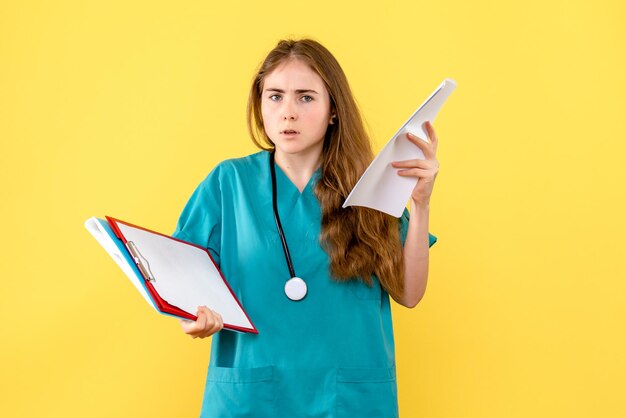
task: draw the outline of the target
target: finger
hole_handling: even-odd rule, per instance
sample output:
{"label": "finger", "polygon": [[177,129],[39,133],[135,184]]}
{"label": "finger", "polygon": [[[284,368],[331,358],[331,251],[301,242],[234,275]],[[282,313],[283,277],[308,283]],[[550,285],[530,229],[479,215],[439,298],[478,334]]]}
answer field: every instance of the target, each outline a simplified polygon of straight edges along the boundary
{"label": "finger", "polygon": [[197,320],[196,320],[193,328],[194,332],[202,331],[206,328],[208,319],[206,314],[204,310],[200,309],[199,309],[196,316],[197,316]]}
{"label": "finger", "polygon": [[212,310],[215,327],[216,329],[217,327],[217,331],[221,330],[223,327],[223,319],[221,315],[217,312]]}
{"label": "finger", "polygon": [[207,330],[203,333],[203,338],[205,338],[211,336],[221,330],[221,329],[220,325],[218,321],[215,321],[212,327]]}
{"label": "finger", "polygon": [[421,148],[428,145],[428,141],[410,132],[407,132],[406,137],[413,142]]}
{"label": "finger", "polygon": [[213,333],[216,333],[220,331],[224,328],[223,318],[222,317],[219,313],[215,312],[216,326],[214,330],[213,329]]}
{"label": "finger", "polygon": [[398,161],[392,162],[392,166],[398,168],[414,168],[412,167],[421,168],[429,168],[429,164],[427,161],[419,159],[414,159],[412,160],[408,160]]}
{"label": "finger", "polygon": [[180,322],[184,332],[188,335],[193,338],[196,338],[198,332],[196,322],[193,321],[185,322]]}
{"label": "finger", "polygon": [[417,177],[421,179],[424,178],[434,178],[435,174],[431,170],[427,170],[415,168],[413,169],[403,170],[399,170],[397,173],[398,175],[406,177]]}
{"label": "finger", "polygon": [[407,133],[407,137],[410,141],[421,149],[426,159],[433,158],[435,154],[434,152],[433,145],[416,136],[411,133]]}
{"label": "finger", "polygon": [[206,330],[212,329],[217,323],[217,319],[215,315],[215,312],[207,308],[208,312],[207,317],[207,323],[205,329]]}
{"label": "finger", "polygon": [[204,305],[199,307],[198,308],[199,312],[203,312],[207,319],[208,320],[210,321],[212,319],[213,315],[213,311],[206,306]]}
{"label": "finger", "polygon": [[221,318],[216,312],[212,311],[211,312],[211,321],[212,325],[208,328],[202,332],[202,338],[205,338],[214,334],[222,329],[223,325]]}
{"label": "finger", "polygon": [[189,320],[183,319],[179,319],[180,324],[184,332],[186,333],[190,330],[193,325],[194,322]]}
{"label": "finger", "polygon": [[205,317],[210,317],[211,313],[211,311],[205,306],[198,306],[197,311],[198,313],[202,312]]}
{"label": "finger", "polygon": [[439,166],[438,161],[434,160],[420,160],[419,164],[393,164],[393,167],[400,169],[398,172],[405,172],[408,170],[420,170],[423,172],[431,172],[436,174],[439,170]]}
{"label": "finger", "polygon": [[431,121],[426,121],[424,125],[425,125],[426,131],[428,135],[429,139],[434,146],[436,147],[438,142],[438,138],[434,129],[434,128],[430,122]]}

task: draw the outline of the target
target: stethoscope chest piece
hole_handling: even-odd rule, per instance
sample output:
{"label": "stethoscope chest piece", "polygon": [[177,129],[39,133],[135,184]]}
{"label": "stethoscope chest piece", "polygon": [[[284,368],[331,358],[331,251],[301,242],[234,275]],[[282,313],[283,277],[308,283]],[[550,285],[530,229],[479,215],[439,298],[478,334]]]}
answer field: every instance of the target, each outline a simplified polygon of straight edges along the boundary
{"label": "stethoscope chest piece", "polygon": [[288,280],[285,284],[284,290],[287,297],[293,301],[297,301],[301,300],[306,296],[307,292],[307,286],[305,282],[301,278],[297,277],[293,277]]}

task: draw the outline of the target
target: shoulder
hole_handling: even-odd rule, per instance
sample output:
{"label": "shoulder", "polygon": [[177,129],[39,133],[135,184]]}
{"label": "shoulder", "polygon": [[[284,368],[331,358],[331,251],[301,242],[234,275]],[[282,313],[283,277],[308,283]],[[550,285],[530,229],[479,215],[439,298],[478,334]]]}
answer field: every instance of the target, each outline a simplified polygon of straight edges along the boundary
{"label": "shoulder", "polygon": [[266,151],[259,151],[259,152],[243,157],[227,159],[217,164],[213,170],[208,174],[207,179],[216,175],[221,178],[230,176],[228,175],[256,172],[263,169],[268,164],[269,158],[269,153]]}
{"label": "shoulder", "polygon": [[270,154],[266,151],[259,151],[259,152],[243,157],[227,159],[220,162],[212,169],[202,182],[203,187],[219,184],[226,182],[232,181],[238,178],[253,178],[263,171],[268,164]]}

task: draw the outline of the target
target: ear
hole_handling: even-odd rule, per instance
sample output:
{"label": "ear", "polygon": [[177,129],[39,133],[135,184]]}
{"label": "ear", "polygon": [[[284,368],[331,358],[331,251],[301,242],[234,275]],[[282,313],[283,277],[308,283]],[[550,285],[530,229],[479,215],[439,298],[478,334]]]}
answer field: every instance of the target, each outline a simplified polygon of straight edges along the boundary
{"label": "ear", "polygon": [[334,123],[334,119],[336,118],[336,114],[332,114],[329,121],[329,125],[333,125]]}

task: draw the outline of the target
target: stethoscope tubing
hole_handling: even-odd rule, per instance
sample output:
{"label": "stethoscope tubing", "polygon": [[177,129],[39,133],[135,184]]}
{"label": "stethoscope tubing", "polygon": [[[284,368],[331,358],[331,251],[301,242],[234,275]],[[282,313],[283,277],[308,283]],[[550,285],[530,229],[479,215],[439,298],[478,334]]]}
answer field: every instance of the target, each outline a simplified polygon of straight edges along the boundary
{"label": "stethoscope tubing", "polygon": [[270,152],[270,164],[272,184],[272,200],[274,217],[275,221],[282,245],[289,271],[292,279],[296,276],[291,257],[278,212],[277,201],[277,189],[276,182],[275,163],[274,152]]}

